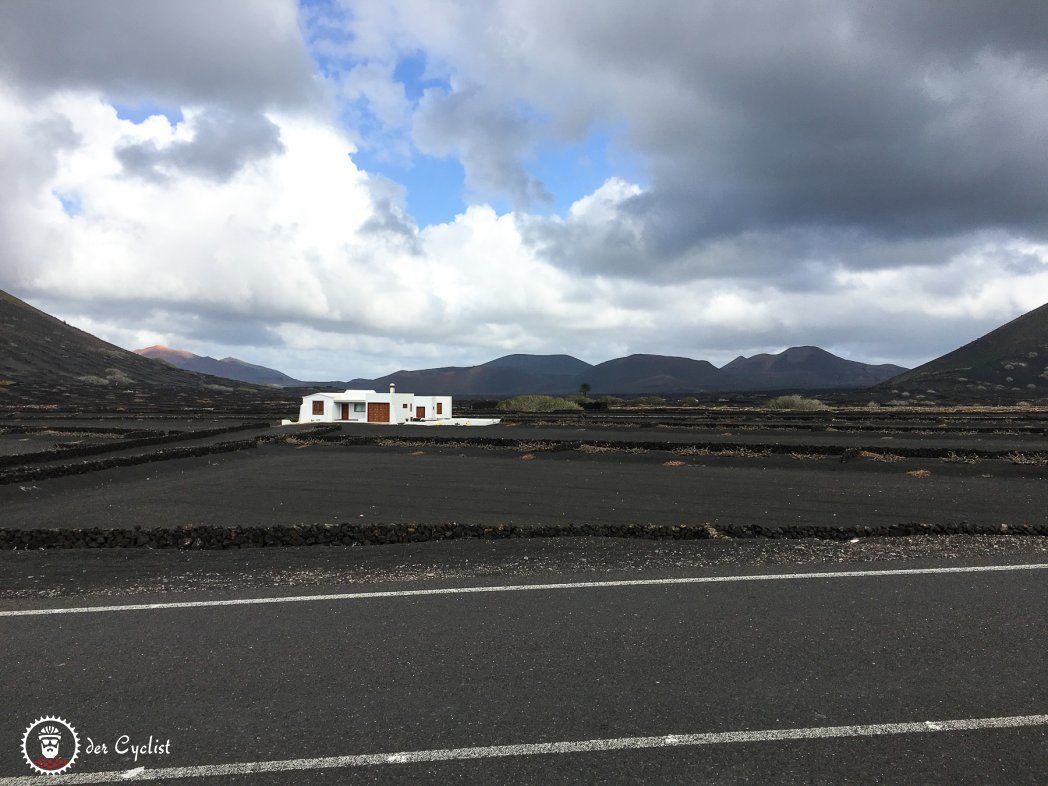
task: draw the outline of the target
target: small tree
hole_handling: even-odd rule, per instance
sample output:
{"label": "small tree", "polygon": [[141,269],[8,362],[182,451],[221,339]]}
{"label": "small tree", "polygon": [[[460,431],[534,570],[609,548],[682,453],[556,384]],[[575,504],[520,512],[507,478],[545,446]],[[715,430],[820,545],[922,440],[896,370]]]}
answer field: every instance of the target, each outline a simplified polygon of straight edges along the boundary
{"label": "small tree", "polygon": [[592,388],[588,383],[581,383],[579,390],[580,395],[584,398],[588,398],[590,392]]}

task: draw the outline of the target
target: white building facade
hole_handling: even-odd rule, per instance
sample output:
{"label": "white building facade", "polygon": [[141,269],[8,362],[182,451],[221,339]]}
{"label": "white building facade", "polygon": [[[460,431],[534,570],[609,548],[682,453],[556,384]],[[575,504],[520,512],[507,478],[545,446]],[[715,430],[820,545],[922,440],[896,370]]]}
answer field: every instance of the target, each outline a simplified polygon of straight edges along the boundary
{"label": "white building facade", "polygon": [[421,396],[409,393],[397,393],[393,384],[388,393],[369,390],[348,390],[338,393],[315,393],[303,397],[297,423],[337,422],[380,423],[395,424],[450,419],[452,411],[452,396]]}

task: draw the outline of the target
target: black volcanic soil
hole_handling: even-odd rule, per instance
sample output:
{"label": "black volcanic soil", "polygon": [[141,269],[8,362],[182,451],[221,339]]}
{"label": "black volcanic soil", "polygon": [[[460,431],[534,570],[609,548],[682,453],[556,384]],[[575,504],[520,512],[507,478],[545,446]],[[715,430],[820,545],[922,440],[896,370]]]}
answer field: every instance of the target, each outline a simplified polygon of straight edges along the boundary
{"label": "black volcanic soil", "polygon": [[325,523],[454,522],[477,524],[588,523],[640,523],[793,526],[874,525],[899,523],[1019,525],[1044,522],[1048,508],[1048,467],[991,460],[970,464],[924,459],[842,461],[838,458],[680,456],[669,452],[628,453],[534,452],[506,449],[262,444],[259,448],[0,486],[5,527],[174,527],[188,525],[248,526]]}
{"label": "black volcanic soil", "polygon": [[990,529],[1048,525],[1048,413],[1038,410],[925,412],[896,410],[774,414],[753,410],[695,410],[690,428],[679,412],[670,428],[638,414],[615,425],[591,426],[547,416],[545,425],[507,424],[495,427],[270,426],[247,419],[206,416],[72,418],[22,417],[0,421],[0,529],[75,528],[279,527],[321,524],[421,524],[594,526],[641,525],[787,528],[879,528],[918,525],[964,532],[967,525]]}

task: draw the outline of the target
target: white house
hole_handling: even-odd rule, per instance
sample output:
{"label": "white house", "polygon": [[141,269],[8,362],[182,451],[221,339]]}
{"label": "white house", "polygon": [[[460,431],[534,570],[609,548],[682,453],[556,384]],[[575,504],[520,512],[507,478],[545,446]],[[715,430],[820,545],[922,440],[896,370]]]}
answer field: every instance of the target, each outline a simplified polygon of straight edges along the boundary
{"label": "white house", "polygon": [[451,420],[452,396],[420,396],[409,393],[397,393],[392,383],[388,393],[369,390],[349,390],[339,393],[315,393],[303,397],[297,423],[334,422],[358,422],[399,424],[411,422]]}

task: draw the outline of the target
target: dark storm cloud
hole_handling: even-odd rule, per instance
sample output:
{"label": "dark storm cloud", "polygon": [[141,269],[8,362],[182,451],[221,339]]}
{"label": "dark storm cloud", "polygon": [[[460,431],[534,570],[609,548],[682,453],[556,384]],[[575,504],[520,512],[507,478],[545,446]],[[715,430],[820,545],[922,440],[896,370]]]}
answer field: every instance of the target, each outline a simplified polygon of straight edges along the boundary
{"label": "dark storm cloud", "polygon": [[[612,228],[604,241],[557,224],[533,227],[530,237],[563,266],[628,275],[663,272],[675,259],[707,252],[712,244],[752,233],[806,233],[814,249],[828,236],[889,243],[918,238],[946,239],[983,230],[1003,230],[1014,236],[1048,238],[1048,3],[926,3],[900,0],[880,3],[680,4],[670,13],[612,12],[567,34],[585,59],[632,78],[632,87],[612,85],[617,104],[628,119],[631,141],[649,161],[650,189],[618,204],[620,223],[638,227],[635,250],[625,246]],[[636,265],[638,260],[657,260],[661,266]],[[769,268],[789,260],[785,254]]]}
{"label": "dark storm cloud", "polygon": [[136,2],[132,0],[4,0],[0,5],[0,75],[26,90],[47,93],[55,89],[82,88],[97,90],[116,99],[203,103],[222,102],[239,106],[300,105],[316,99],[310,61],[298,29],[294,4],[279,2],[244,3],[239,0],[180,0],[176,2]]}
{"label": "dark storm cloud", "polygon": [[856,12],[873,33],[893,38],[911,50],[933,50],[940,56],[963,60],[979,53],[990,52],[1005,56],[1018,55],[1031,58],[1043,64],[1048,60],[1048,51],[1045,46],[1045,32],[1048,28],[1048,5],[1038,0],[1015,0],[1003,3],[990,0],[953,0],[947,6],[936,0],[911,0],[907,2],[857,4]]}
{"label": "dark storm cloud", "polygon": [[248,114],[236,115],[220,110],[210,110],[194,119],[195,134],[191,140],[175,142],[162,148],[151,142],[129,145],[116,149],[116,155],[127,173],[151,179],[163,179],[172,172],[191,174],[219,181],[226,181],[246,164],[283,152],[279,128],[263,115]]}

